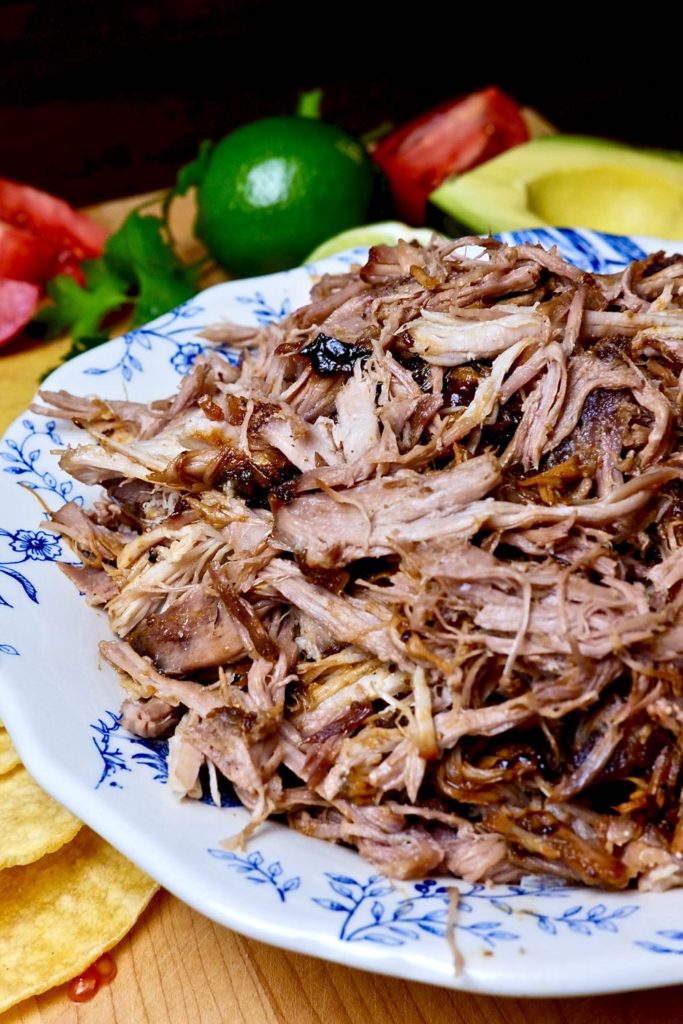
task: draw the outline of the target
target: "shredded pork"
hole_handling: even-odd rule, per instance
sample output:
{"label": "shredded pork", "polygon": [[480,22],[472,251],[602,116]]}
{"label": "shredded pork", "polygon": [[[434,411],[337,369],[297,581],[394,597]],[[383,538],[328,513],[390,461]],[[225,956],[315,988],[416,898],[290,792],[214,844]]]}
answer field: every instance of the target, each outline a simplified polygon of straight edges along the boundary
{"label": "shredded pork", "polygon": [[102,498],[87,510],[70,503],[53,515],[51,526],[71,544],[84,564],[64,571],[91,604],[106,608],[116,639],[101,645],[102,656],[119,671],[128,694],[123,706],[124,726],[148,738],[170,735],[170,785],[179,796],[196,797],[230,784],[251,815],[250,830],[274,814],[308,835],[353,845],[382,871],[399,878],[448,871],[471,880],[511,881],[535,870],[589,885],[654,889],[683,884],[683,420],[683,260],[656,254],[609,278],[589,275],[540,247],[465,239],[373,248],[365,266],[316,281],[309,304],[263,330],[218,324],[208,335],[240,351],[238,368],[213,353],[199,359],[174,398],[145,405],[43,392],[41,411],[72,419],[90,438],[62,456],[61,465],[80,481],[102,485]]}

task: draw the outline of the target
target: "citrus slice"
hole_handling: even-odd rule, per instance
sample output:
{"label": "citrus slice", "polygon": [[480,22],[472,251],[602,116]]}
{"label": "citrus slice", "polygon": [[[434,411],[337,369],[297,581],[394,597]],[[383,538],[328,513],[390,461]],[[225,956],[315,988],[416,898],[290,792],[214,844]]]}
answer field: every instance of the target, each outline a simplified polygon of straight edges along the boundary
{"label": "citrus slice", "polygon": [[344,250],[383,244],[394,245],[401,239],[408,241],[416,240],[422,244],[428,244],[433,235],[442,236],[430,229],[412,227],[404,223],[396,221],[384,221],[352,228],[335,235],[316,247],[304,262],[309,263],[329,257]]}

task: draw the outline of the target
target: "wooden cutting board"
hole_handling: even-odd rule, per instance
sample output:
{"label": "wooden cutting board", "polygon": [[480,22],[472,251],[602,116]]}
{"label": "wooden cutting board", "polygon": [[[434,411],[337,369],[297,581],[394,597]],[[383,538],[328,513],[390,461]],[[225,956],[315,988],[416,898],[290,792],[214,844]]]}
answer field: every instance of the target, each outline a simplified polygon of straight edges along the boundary
{"label": "wooden cutting board", "polygon": [[[222,928],[185,906],[170,894],[160,891],[127,938],[113,951],[119,972],[111,986],[103,989],[90,1003],[75,1005],[68,1000],[64,986],[26,1002],[0,1016],[0,1024],[197,1024],[356,1024],[362,1020],[376,1024],[429,1024],[446,1021],[450,1024],[603,1024],[680,1024],[683,987],[618,996],[559,1000],[526,1000],[480,997],[374,975],[275,949]],[[58,341],[48,345],[16,342],[0,356],[0,432],[25,408],[34,394],[40,374],[58,362],[69,341]],[[88,211],[100,222],[114,229],[142,197],[103,204]],[[191,201],[179,203],[175,230],[184,254],[197,254],[191,232],[193,213]],[[600,956],[600,940],[596,937],[588,955]]]}

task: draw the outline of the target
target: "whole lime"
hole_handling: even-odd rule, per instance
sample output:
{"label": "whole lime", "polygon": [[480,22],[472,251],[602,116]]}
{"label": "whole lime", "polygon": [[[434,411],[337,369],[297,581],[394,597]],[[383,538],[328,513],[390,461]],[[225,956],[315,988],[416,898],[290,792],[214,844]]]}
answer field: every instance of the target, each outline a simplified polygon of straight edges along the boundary
{"label": "whole lime", "polygon": [[373,190],[373,169],[361,143],[335,126],[302,117],[284,116],[259,120],[233,131],[215,146],[198,189],[198,213],[196,232],[216,260],[233,274],[246,275],[275,271],[294,266],[326,238],[364,222]]}

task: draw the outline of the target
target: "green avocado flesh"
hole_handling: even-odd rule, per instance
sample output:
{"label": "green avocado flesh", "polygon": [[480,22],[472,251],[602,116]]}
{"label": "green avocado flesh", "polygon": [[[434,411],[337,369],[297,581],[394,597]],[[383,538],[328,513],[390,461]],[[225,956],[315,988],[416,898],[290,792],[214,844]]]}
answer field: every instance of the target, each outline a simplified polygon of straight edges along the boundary
{"label": "green avocado flesh", "polygon": [[679,155],[640,150],[588,137],[555,135],[542,138],[515,147],[466,174],[448,179],[430,195],[430,202],[464,226],[478,232],[496,232],[547,226],[583,227],[618,234],[643,234],[669,238],[683,238],[683,161]]}

